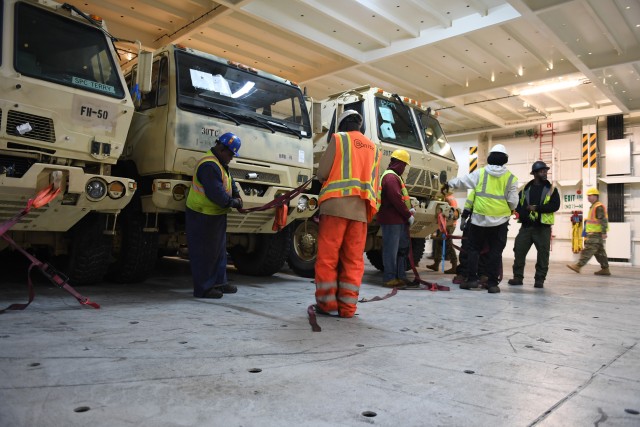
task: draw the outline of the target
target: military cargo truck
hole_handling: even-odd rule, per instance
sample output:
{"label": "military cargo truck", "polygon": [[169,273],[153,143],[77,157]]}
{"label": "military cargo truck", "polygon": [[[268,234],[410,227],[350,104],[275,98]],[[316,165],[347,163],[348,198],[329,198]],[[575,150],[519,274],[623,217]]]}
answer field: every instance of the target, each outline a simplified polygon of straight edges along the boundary
{"label": "military cargo truck", "polygon": [[[62,172],[62,193],[47,206],[32,211],[8,232],[18,244],[49,255],[64,257],[67,265],[60,265],[75,285],[101,280],[111,260],[111,242],[118,212],[132,200],[136,187],[135,180],[112,175],[112,169],[124,148],[125,139],[133,114],[133,103],[127,91],[114,48],[99,22],[70,7],[48,1],[4,0],[1,4],[2,31],[0,113],[0,222],[19,212],[38,191],[48,186],[54,171]],[[0,238],[0,250],[7,250],[7,243]]]}
{"label": "military cargo truck", "polygon": [[[358,111],[364,119],[363,133],[381,148],[383,157],[380,164],[381,174],[388,167],[391,153],[397,149],[404,149],[411,154],[411,164],[406,169],[403,177],[413,205],[416,209],[415,221],[411,229],[412,252],[416,262],[423,256],[425,249],[425,238],[437,230],[438,215],[442,213],[449,222],[453,220],[454,212],[447,203],[436,199],[441,186],[441,181],[457,176],[458,166],[452,151],[437,119],[429,110],[413,100],[389,93],[379,88],[365,86],[332,95],[328,99],[313,103],[314,161],[316,166],[325,150],[332,135],[337,129],[336,119],[344,110],[351,109]],[[317,248],[317,222],[310,220],[296,221],[293,228],[292,247],[288,262],[289,266],[298,274],[307,277],[313,277]],[[369,260],[378,269],[383,270],[381,247],[382,243],[380,227],[373,222],[369,227],[365,251]],[[317,195],[321,186],[316,181],[312,192]]]}
{"label": "military cargo truck", "polygon": [[[155,52],[151,76],[152,90],[142,96],[136,110],[118,172],[139,182],[136,198],[123,214],[119,226],[126,230],[118,259],[112,270],[113,279],[124,281],[143,280],[158,254],[174,254],[186,245],[184,214],[186,198],[197,161],[213,146],[218,136],[226,132],[233,132],[241,138],[242,144],[239,154],[230,164],[230,172],[240,188],[245,209],[261,206],[310,179],[313,166],[313,152],[311,126],[303,93],[297,85],[282,78],[208,54],[171,44]],[[272,230],[275,209],[243,215],[235,210],[228,215],[227,246],[234,264],[241,273],[253,275],[270,275],[278,271],[286,261],[290,247],[290,226],[277,233]],[[311,216],[317,206],[317,197],[302,195],[292,200],[289,207],[288,223]],[[138,70],[134,64],[125,73],[130,87],[134,88]]]}

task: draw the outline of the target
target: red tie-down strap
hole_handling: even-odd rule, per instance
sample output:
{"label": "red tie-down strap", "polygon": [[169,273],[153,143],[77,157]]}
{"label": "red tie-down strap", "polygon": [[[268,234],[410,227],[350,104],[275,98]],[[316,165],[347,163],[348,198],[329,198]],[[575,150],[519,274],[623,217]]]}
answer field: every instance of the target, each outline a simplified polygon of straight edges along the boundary
{"label": "red tie-down strap", "polygon": [[[409,248],[409,256],[410,265],[414,274],[414,278],[413,282],[416,286],[416,288],[411,288],[414,289],[434,291],[450,291],[450,288],[448,286],[440,285],[434,282],[429,282],[421,279],[417,270],[414,260],[413,255],[413,251]],[[411,238],[410,231],[407,227],[407,233],[410,241]],[[440,217],[443,214],[439,214],[438,221],[440,225]],[[446,220],[445,223],[445,233],[444,231],[446,237]]]}
{"label": "red tie-down strap", "polygon": [[43,263],[22,248],[9,237],[5,233],[33,208],[39,208],[51,202],[60,192],[59,183],[61,175],[54,175],[55,182],[39,192],[36,196],[28,201],[26,207],[19,213],[9,220],[0,225],[0,236],[10,244],[13,248],[21,253],[31,261],[28,271],[28,302],[24,304],[13,304],[4,309],[0,310],[0,315],[8,310],[24,310],[33,300],[35,295],[31,278],[31,272],[34,266],[39,268],[45,276],[55,285],[65,290],[70,293],[77,299],[80,304],[87,305],[97,309],[101,308],[98,304],[91,301],[78,293],[68,284],[68,278],[48,264]]}
{"label": "red tie-down strap", "polygon": [[286,225],[288,209],[288,205],[291,200],[297,196],[312,182],[313,177],[300,186],[277,197],[264,205],[252,208],[245,209],[241,208],[237,210],[241,213],[247,213],[266,210],[276,208],[276,213],[273,226],[273,231],[279,231],[285,227]]}

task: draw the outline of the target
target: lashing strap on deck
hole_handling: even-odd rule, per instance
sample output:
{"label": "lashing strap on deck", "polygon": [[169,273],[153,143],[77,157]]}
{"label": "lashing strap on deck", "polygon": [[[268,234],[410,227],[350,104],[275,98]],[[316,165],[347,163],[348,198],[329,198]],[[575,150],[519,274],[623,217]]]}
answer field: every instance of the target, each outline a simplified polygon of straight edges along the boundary
{"label": "lashing strap on deck", "polygon": [[63,274],[50,265],[42,262],[26,251],[22,248],[5,233],[33,208],[39,208],[49,203],[60,193],[59,182],[59,177],[58,180],[39,192],[36,196],[28,201],[26,206],[23,210],[7,221],[0,225],[0,236],[6,241],[16,250],[20,252],[31,261],[28,271],[28,302],[24,304],[13,304],[4,309],[0,310],[0,315],[9,310],[24,310],[33,300],[35,295],[31,278],[31,272],[34,266],[41,270],[42,274],[56,286],[65,290],[75,297],[80,304],[90,306],[99,310],[100,306],[97,303],[91,302],[88,298],[81,295],[68,284],[68,278]]}

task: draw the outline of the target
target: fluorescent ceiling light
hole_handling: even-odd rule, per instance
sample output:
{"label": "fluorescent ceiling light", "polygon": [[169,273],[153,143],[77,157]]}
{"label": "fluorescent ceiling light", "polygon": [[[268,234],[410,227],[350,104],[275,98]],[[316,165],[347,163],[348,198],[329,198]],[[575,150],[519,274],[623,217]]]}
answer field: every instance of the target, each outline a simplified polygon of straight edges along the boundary
{"label": "fluorescent ceiling light", "polygon": [[567,81],[561,81],[553,83],[537,86],[533,86],[525,89],[515,94],[524,96],[528,95],[532,95],[541,93],[554,91],[566,89],[578,86],[578,85],[582,84],[582,80],[569,80]]}

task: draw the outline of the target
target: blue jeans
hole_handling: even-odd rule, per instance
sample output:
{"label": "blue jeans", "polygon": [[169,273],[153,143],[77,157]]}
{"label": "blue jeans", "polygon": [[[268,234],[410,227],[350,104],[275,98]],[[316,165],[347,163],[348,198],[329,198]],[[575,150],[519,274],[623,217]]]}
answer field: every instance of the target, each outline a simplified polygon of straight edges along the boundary
{"label": "blue jeans", "polygon": [[384,283],[394,279],[406,279],[406,262],[410,244],[407,224],[398,224],[386,225],[382,224],[381,227],[383,239],[382,257],[384,269],[383,277]]}

